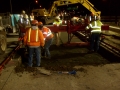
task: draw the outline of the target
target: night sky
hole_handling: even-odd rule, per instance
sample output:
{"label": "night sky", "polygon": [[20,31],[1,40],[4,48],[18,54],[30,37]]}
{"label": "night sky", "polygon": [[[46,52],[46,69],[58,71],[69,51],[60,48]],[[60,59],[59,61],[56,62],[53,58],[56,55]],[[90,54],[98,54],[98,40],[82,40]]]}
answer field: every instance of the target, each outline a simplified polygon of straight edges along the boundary
{"label": "night sky", "polygon": [[[12,13],[19,13],[23,10],[28,11],[30,6],[30,9],[37,8],[39,8],[40,5],[42,5],[42,7],[46,7],[46,8],[50,7],[50,3],[51,5],[53,0],[38,0],[39,3],[37,4],[36,5],[35,0],[11,0],[12,10]],[[10,0],[0,0],[0,13],[11,12],[10,1]]]}
{"label": "night sky", "polygon": [[[23,10],[25,10],[27,13],[29,10],[29,6],[30,8],[30,9],[37,8],[39,8],[40,4],[43,8],[44,7],[48,9],[51,5],[54,0],[38,0],[39,3],[37,4],[36,5],[35,0],[11,0],[12,6],[12,13],[19,13]],[[101,15],[120,15],[120,9],[119,11],[120,7],[119,2],[120,0],[89,0],[93,5],[94,3],[95,8],[96,8],[102,12]],[[0,0],[0,13],[11,12],[10,1],[10,0]]]}

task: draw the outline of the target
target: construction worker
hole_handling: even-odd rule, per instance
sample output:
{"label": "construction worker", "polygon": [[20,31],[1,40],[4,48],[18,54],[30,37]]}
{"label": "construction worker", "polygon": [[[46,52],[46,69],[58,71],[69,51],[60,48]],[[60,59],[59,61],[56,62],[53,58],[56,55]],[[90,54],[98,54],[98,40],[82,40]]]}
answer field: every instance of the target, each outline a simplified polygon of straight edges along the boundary
{"label": "construction worker", "polygon": [[34,20],[34,16],[32,12],[30,16],[30,21]]}
{"label": "construction worker", "polygon": [[23,9],[21,13],[22,17],[25,17],[26,15],[26,13]]}
{"label": "construction worker", "polygon": [[53,35],[50,29],[45,26],[44,27],[42,22],[39,22],[38,25],[39,28],[42,32],[44,37],[45,43],[44,47],[43,48],[43,54],[42,52],[43,56],[44,56],[49,59],[51,59],[51,57],[50,53],[49,48],[52,43],[53,39]]}
{"label": "construction worker", "polygon": [[[59,27],[61,24],[62,26],[62,19],[61,21],[59,16],[58,15],[55,19],[55,22],[54,20],[53,25]],[[57,31],[59,32],[55,32],[56,44],[58,47],[60,44],[60,36],[61,32]]]}
{"label": "construction worker", "polygon": [[26,32],[24,36],[24,45],[28,47],[28,66],[31,67],[33,66],[32,60],[33,62],[33,55],[35,51],[36,57],[36,66],[38,66],[39,68],[41,61],[41,53],[40,55],[41,51],[40,46],[43,47],[44,45],[44,38],[42,32],[39,30],[38,25],[38,21],[37,20],[33,20],[31,23],[31,28],[27,31]]}
{"label": "construction worker", "polygon": [[18,21],[19,28],[20,30],[19,29],[20,33],[19,31],[19,37],[23,37],[26,31],[26,28],[30,27],[30,23],[27,13],[26,15],[24,10],[23,10],[21,15],[20,13],[20,17]]}
{"label": "construction worker", "polygon": [[90,52],[94,52],[93,51],[97,52],[99,48],[100,39],[101,33],[101,26],[103,25],[102,22],[101,22],[99,17],[94,16],[94,18],[92,18],[92,20],[86,28],[86,30],[90,29],[91,31],[90,44]]}

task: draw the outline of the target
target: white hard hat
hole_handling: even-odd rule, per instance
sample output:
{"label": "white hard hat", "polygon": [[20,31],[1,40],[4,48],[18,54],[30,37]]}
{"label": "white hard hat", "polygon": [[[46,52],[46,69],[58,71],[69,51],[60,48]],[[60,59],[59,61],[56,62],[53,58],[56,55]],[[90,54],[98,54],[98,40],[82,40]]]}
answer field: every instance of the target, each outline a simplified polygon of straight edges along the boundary
{"label": "white hard hat", "polygon": [[25,14],[25,12],[26,11],[22,10],[22,13]]}
{"label": "white hard hat", "polygon": [[28,19],[28,15],[26,14],[22,16],[25,18]]}

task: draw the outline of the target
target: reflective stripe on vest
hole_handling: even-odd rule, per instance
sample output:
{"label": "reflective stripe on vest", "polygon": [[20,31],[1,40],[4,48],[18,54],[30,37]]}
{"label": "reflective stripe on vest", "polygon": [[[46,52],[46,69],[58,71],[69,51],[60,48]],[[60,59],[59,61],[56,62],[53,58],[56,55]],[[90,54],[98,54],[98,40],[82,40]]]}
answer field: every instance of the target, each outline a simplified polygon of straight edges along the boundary
{"label": "reflective stripe on vest", "polygon": [[62,20],[57,21],[59,22],[55,21],[52,23],[56,25],[59,26],[61,23],[62,25]]}
{"label": "reflective stripe on vest", "polygon": [[30,42],[30,40],[31,28],[30,28],[28,32],[28,42]]}
{"label": "reflective stripe on vest", "polygon": [[94,25],[90,24],[91,28],[94,29],[100,29],[101,27],[102,26],[97,26],[97,22],[95,21],[94,20]]}
{"label": "reflective stripe on vest", "polygon": [[37,28],[36,35],[36,42],[38,42],[38,30]]}
{"label": "reflective stripe on vest", "polygon": [[[47,37],[46,38],[50,36],[52,33],[50,29],[46,27],[44,27],[48,29],[48,32],[43,32],[44,35],[45,33]],[[44,29],[44,28],[43,27],[43,29]],[[44,39],[45,41],[45,38]]]}
{"label": "reflective stripe on vest", "polygon": [[[28,42],[30,42],[30,37],[31,33],[31,29],[30,27],[28,34]],[[34,41],[38,42],[38,28],[36,31],[36,40]]]}
{"label": "reflective stripe on vest", "polygon": [[47,37],[51,35],[52,33],[50,29],[48,28],[49,31],[48,32]]}
{"label": "reflective stripe on vest", "polygon": [[100,33],[101,31],[101,26],[98,26],[97,22],[95,21],[94,20],[94,25],[92,24],[90,24],[90,26],[92,30],[91,32],[96,32]]}

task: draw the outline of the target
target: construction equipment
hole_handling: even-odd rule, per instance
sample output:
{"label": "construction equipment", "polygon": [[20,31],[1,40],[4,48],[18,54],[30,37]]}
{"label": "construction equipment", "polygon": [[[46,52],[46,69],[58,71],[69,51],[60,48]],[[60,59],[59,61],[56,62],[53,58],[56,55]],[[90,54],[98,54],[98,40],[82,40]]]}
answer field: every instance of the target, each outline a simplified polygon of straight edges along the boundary
{"label": "construction equipment", "polygon": [[6,30],[4,26],[3,27],[2,18],[0,15],[0,54],[6,53],[5,52],[7,45],[6,32]]}
{"label": "construction equipment", "polygon": [[[70,20],[69,22],[68,20],[67,25],[58,26],[50,25],[44,25],[51,29],[52,32],[67,32],[68,34],[68,41],[65,42],[67,42],[66,45],[68,45],[75,46],[73,45],[77,46],[75,45],[80,46],[88,46],[89,44],[89,40],[90,36],[89,38],[90,34],[90,30],[85,31],[87,30],[85,30],[86,24],[86,23],[81,24],[81,22],[77,24],[73,25]],[[74,36],[78,37],[80,40],[83,39],[82,41],[84,42],[79,42],[71,43],[71,41]],[[101,26],[102,31],[108,31],[109,29],[109,25],[105,24]],[[104,38],[103,36],[102,38]]]}
{"label": "construction equipment", "polygon": [[[88,16],[85,15],[85,16],[80,17],[80,22],[78,22],[74,24],[72,20],[71,19],[75,16],[68,18],[70,19],[65,19],[64,17],[63,21],[67,21],[68,22],[64,24],[58,27],[57,27],[53,25],[45,25],[53,31],[51,32],[67,32],[68,34],[68,40],[67,44],[71,45],[72,44],[71,42],[71,38],[72,40],[73,36],[76,36],[81,39],[84,38],[85,38],[84,40],[85,42],[74,43],[74,45],[88,45],[89,40],[88,42],[88,40],[90,35],[90,31],[86,31],[85,28],[89,23],[92,20],[88,20],[90,19],[90,16],[94,15],[95,16],[98,18],[99,17],[100,19],[101,11],[99,11],[95,8],[93,4],[92,4],[87,0],[58,0],[54,1],[51,8],[50,9],[48,13],[47,10],[43,9],[35,9],[31,11],[33,12],[36,18],[36,16],[39,17],[40,15],[40,19],[42,19],[45,21],[40,20],[45,24],[53,23],[54,18],[60,14],[60,12],[58,13],[57,7],[61,6],[77,4],[81,4],[83,6],[90,12]],[[109,25],[104,25],[100,28],[102,28],[102,30],[109,30]],[[65,14],[64,15],[65,17],[69,17],[71,15],[68,13],[66,13],[66,11],[61,12]],[[91,14],[92,12],[92,15]]]}
{"label": "construction equipment", "polygon": [[19,17],[21,15],[17,14],[4,13],[0,13],[0,15],[2,18],[3,25],[6,29],[6,33],[8,34],[20,32],[19,31],[18,23]]}
{"label": "construction equipment", "polygon": [[7,48],[7,35],[12,35],[10,34],[14,35],[15,32],[16,34],[19,29],[18,25],[17,24],[19,18],[19,14],[14,14],[4,13],[0,13],[0,54],[4,54]]}
{"label": "construction equipment", "polygon": [[36,19],[41,19],[45,21],[42,21],[46,24],[48,24],[52,22],[53,22],[55,16],[58,15],[57,8],[58,6],[62,6],[67,5],[76,4],[80,3],[81,4],[86,8],[93,14],[97,16],[100,16],[101,12],[96,9],[93,4],[92,4],[87,0],[57,0],[53,2],[52,6],[48,12],[46,9],[33,9],[32,12],[33,12],[35,17],[40,17]]}

